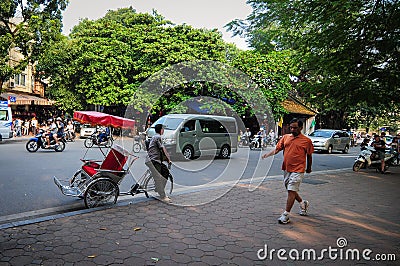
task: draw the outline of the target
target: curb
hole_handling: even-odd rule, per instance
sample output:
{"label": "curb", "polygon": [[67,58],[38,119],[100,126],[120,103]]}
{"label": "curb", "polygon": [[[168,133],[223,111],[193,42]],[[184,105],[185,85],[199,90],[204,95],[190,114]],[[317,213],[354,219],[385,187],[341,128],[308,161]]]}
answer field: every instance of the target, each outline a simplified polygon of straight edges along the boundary
{"label": "curb", "polygon": [[[4,229],[38,223],[46,221],[78,215],[112,208],[145,202],[152,200],[157,200],[153,197],[147,198],[143,195],[142,197],[133,197],[129,195],[128,196],[120,196],[118,202],[114,205],[103,206],[89,209],[84,209],[64,212],[62,213],[57,213],[57,209],[52,212],[56,214],[40,216],[41,210],[32,211],[26,213],[26,217],[36,217],[24,220],[23,219],[22,214],[9,215],[10,218],[6,220],[17,220],[0,224],[0,229]],[[173,195],[184,195],[190,193],[203,192],[217,189],[223,187],[233,186],[239,184],[250,184],[259,181],[259,184],[263,184],[268,181],[276,181],[281,180],[282,176],[280,175],[275,175],[273,176],[267,176],[263,177],[249,178],[237,181],[222,182],[211,186],[205,186],[194,189],[180,189]],[[307,175],[312,176],[337,173],[353,170],[350,168],[341,168],[343,169],[328,170],[313,172]],[[17,217],[22,217],[20,221]],[[12,216],[16,217],[13,219]],[[307,179],[306,175],[305,179]]]}

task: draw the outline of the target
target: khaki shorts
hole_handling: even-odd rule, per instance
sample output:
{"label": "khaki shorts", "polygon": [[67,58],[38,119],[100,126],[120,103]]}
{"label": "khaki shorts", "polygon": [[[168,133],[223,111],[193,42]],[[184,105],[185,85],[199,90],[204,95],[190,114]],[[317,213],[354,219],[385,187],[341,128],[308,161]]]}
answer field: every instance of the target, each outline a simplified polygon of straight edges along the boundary
{"label": "khaki shorts", "polygon": [[300,185],[304,176],[304,173],[292,172],[290,172],[284,171],[284,184],[287,190],[294,191],[298,192],[299,190]]}

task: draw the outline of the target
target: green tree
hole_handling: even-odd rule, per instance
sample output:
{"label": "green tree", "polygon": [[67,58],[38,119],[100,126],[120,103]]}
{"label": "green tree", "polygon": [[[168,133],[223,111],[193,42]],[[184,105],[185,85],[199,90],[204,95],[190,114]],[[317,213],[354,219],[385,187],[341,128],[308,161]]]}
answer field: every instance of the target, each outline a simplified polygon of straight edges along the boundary
{"label": "green tree", "polygon": [[174,25],[155,12],[151,14],[138,14],[133,8],[126,8],[115,11],[109,11],[105,17],[94,21],[84,20],[74,28],[69,36],[53,46],[50,53],[45,54],[38,67],[45,77],[50,77],[52,82],[51,95],[61,100],[72,95],[77,99],[75,106],[67,102],[62,108],[66,110],[74,110],[77,106],[84,107],[91,105],[128,105],[135,91],[151,75],[166,67],[183,61],[204,60],[212,60],[221,61],[225,60],[225,44],[220,33],[214,30],[195,29],[187,25]]}
{"label": "green tree", "polygon": [[351,107],[357,106],[361,108],[365,106],[380,108],[381,112],[396,109],[400,103],[400,70],[399,66],[400,54],[400,39],[398,33],[400,29],[400,15],[399,0],[373,0],[369,1],[359,0],[348,1],[344,0],[326,1],[320,0],[286,1],[262,0],[247,0],[254,10],[246,20],[236,20],[227,25],[234,33],[248,36],[249,44],[260,52],[267,53],[273,50],[290,49],[294,51],[295,58],[301,66],[296,87],[310,102],[319,107],[322,112],[330,112],[340,110],[345,113],[354,111]]}
{"label": "green tree", "polygon": [[[0,3],[0,92],[4,82],[14,74],[18,73],[26,67],[28,63],[35,63],[39,57],[53,41],[58,39],[61,34],[61,11],[65,9],[69,0],[27,0],[23,1],[17,0],[2,0]],[[12,48],[23,54],[23,60],[10,62],[10,57]]]}

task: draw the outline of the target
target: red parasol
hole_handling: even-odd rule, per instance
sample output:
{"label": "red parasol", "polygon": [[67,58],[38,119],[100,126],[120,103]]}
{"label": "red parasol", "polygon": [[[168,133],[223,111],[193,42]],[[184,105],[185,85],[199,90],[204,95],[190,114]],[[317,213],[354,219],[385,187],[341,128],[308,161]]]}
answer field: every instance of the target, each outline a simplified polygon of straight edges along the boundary
{"label": "red parasol", "polygon": [[92,125],[111,126],[117,128],[133,128],[135,124],[135,120],[128,119],[99,112],[93,111],[75,111],[74,114],[73,119],[83,124],[88,123]]}

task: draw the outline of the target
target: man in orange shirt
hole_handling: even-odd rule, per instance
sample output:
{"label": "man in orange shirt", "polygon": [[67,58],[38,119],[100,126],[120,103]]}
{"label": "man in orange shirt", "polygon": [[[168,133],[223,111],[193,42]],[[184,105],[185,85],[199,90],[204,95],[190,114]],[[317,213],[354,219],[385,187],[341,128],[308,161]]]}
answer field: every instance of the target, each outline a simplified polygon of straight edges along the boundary
{"label": "man in orange shirt", "polygon": [[302,134],[301,131],[303,127],[303,122],[295,118],[291,120],[289,127],[291,134],[286,134],[277,144],[275,149],[268,153],[262,156],[263,159],[276,154],[283,150],[284,152],[284,158],[282,166],[282,170],[284,170],[284,183],[288,193],[286,207],[285,211],[278,220],[279,223],[286,224],[290,222],[289,217],[290,212],[295,200],[300,203],[300,215],[307,215],[309,205],[308,201],[302,199],[298,193],[300,185],[304,176],[304,172],[311,173],[312,161],[312,154],[314,151],[313,145],[310,139]]}

